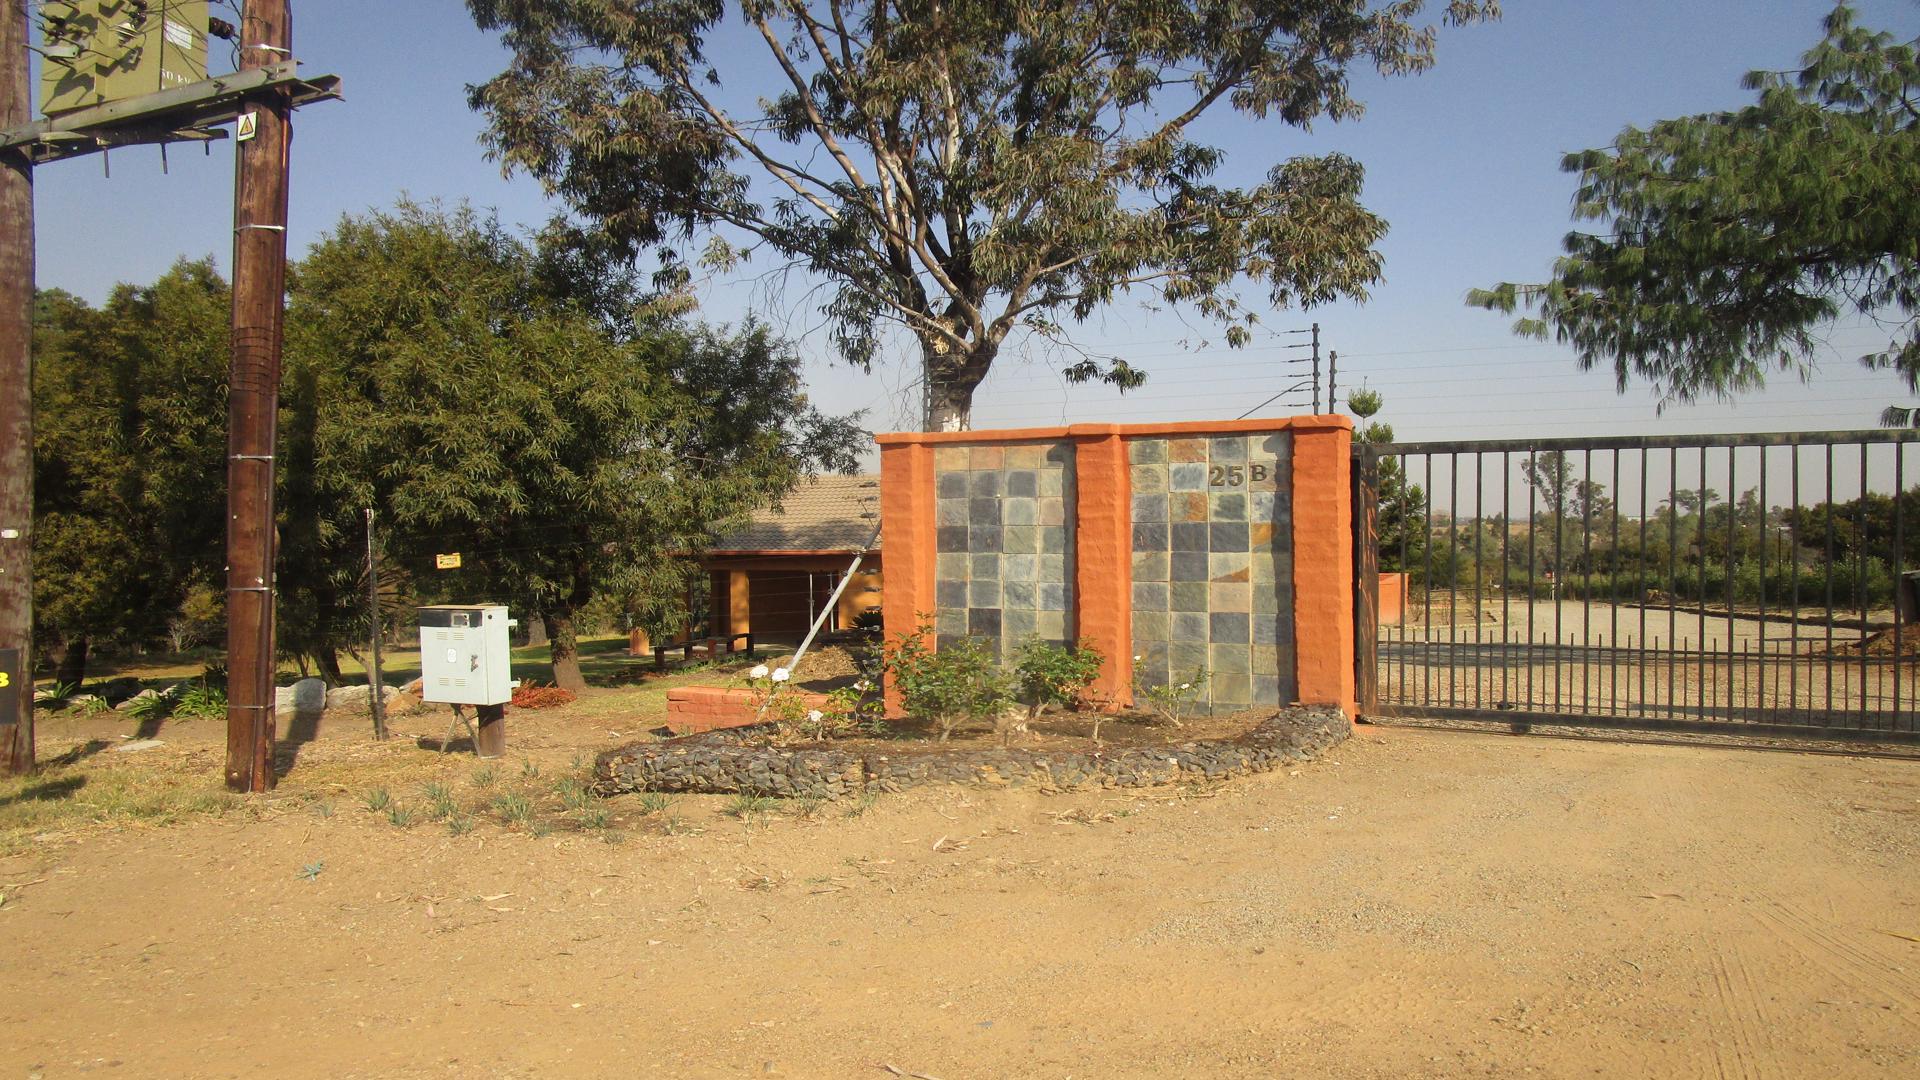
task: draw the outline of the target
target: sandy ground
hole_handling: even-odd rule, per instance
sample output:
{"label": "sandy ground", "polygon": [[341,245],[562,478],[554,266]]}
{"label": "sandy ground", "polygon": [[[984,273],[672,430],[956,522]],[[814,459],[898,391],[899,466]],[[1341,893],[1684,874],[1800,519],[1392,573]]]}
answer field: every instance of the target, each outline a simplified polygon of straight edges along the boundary
{"label": "sandy ground", "polygon": [[2,859],[0,1077],[889,1077],[883,1066],[931,1077],[1919,1076],[1920,1058],[1920,761],[1367,727],[1326,761],[1186,799],[949,790],[887,797],[856,817],[839,808],[749,826],[717,814],[718,800],[682,801],[690,832],[625,840],[392,828],[360,809],[78,834]]}

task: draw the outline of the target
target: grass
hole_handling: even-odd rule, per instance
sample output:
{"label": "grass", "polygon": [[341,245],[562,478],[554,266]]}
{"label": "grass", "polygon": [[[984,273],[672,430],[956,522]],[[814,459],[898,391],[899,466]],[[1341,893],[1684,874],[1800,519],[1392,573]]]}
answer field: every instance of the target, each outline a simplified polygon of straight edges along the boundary
{"label": "grass", "polygon": [[384,786],[377,786],[367,791],[363,796],[363,803],[369,810],[377,813],[387,810],[392,802],[391,795]]}
{"label": "grass", "polygon": [[87,826],[164,825],[194,818],[210,818],[254,810],[244,799],[225,792],[218,769],[207,769],[204,763],[185,756],[142,760],[109,760],[72,753],[47,761],[37,773],[23,777],[0,779],[0,852],[12,852],[34,846],[41,835]]}
{"label": "grass", "polygon": [[769,796],[750,791],[742,791],[730,797],[723,807],[722,812],[749,824],[757,817],[763,821],[775,808],[777,801]]}
{"label": "grass", "polygon": [[659,814],[667,810],[673,804],[674,796],[668,793],[653,791],[641,792],[638,798],[638,805],[642,814],[649,815]]}

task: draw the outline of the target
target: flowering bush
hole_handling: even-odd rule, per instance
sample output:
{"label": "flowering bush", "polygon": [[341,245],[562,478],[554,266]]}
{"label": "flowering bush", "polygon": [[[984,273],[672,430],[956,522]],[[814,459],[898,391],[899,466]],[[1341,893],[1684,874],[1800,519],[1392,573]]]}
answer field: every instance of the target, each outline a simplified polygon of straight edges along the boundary
{"label": "flowering bush", "polygon": [[991,720],[1014,703],[1015,679],[1000,668],[996,654],[975,639],[965,639],[937,652],[924,643],[933,630],[930,624],[923,622],[915,631],[902,634],[887,647],[887,665],[907,711],[935,723],[942,743],[960,723],[970,720]]}
{"label": "flowering bush", "polygon": [[1146,685],[1143,657],[1137,655],[1134,659],[1134,683],[1137,699],[1156,715],[1176,728],[1183,727],[1183,721],[1205,690],[1211,673],[1203,666],[1196,668],[1192,676],[1176,684]]}

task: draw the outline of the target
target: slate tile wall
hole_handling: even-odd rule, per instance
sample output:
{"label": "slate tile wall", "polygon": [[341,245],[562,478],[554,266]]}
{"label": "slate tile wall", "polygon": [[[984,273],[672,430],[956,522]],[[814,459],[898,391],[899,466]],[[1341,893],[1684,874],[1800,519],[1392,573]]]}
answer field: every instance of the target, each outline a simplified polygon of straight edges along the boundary
{"label": "slate tile wall", "polygon": [[1149,685],[1182,682],[1203,666],[1211,673],[1207,703],[1215,713],[1288,703],[1297,697],[1293,633],[1291,489],[1291,438],[1285,433],[1217,437],[1128,439],[1133,527],[1132,605],[1134,647]]}
{"label": "slate tile wall", "polygon": [[934,452],[936,495],[936,628],[941,648],[967,637],[987,639],[1008,656],[1030,636],[1064,644],[1073,638],[1073,445],[1064,441],[968,447],[938,447]]}

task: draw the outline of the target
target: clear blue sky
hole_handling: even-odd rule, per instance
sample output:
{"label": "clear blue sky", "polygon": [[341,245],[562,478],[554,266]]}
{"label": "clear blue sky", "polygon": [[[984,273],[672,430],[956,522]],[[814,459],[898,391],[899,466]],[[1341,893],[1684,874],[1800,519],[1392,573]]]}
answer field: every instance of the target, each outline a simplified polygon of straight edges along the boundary
{"label": "clear blue sky", "polygon": [[[1906,398],[1894,377],[1864,372],[1852,358],[1885,340],[1871,327],[1845,323],[1831,331],[1832,351],[1809,387],[1790,379],[1736,404],[1657,409],[1643,386],[1617,396],[1609,374],[1578,372],[1565,350],[1513,338],[1504,318],[1463,306],[1466,290],[1501,280],[1539,280],[1567,230],[1571,180],[1556,167],[1563,152],[1603,145],[1623,126],[1745,103],[1739,77],[1752,67],[1787,68],[1817,39],[1827,0],[1508,0],[1502,22],[1443,33],[1438,67],[1419,78],[1361,81],[1368,116],[1307,135],[1280,125],[1219,120],[1208,133],[1231,149],[1230,176],[1252,177],[1290,155],[1340,148],[1367,166],[1366,204],[1389,220],[1385,280],[1368,303],[1267,315],[1274,331],[1320,322],[1326,347],[1339,350],[1342,385],[1365,380],[1388,397],[1384,414],[1402,439],[1870,427],[1884,404]],[[290,239],[295,256],[343,214],[388,205],[400,194],[493,206],[508,223],[536,224],[550,211],[534,183],[503,179],[479,147],[480,119],[465,106],[465,86],[496,74],[505,61],[498,42],[478,32],[458,0],[295,2],[295,47],[307,70],[343,76],[347,101],[303,109],[296,122]],[[215,144],[210,155],[176,146],[164,176],[156,148],[116,151],[109,180],[99,156],[48,166],[37,173],[38,282],[100,301],[117,281],[148,282],[177,258],[213,254],[226,265],[232,196],[231,145]],[[1100,388],[1064,388],[1052,370],[1067,358],[1016,348],[1005,355],[976,400],[976,427],[1090,420],[1196,419],[1238,415],[1286,385],[1276,338],[1228,351],[1207,328],[1124,303],[1082,328],[1081,341],[1150,370],[1148,387],[1122,398]],[[903,346],[892,366],[868,376],[831,360],[803,285],[772,292],[749,275],[712,285],[703,296],[706,318],[735,322],[751,310],[791,333],[808,357],[811,392],[828,409],[871,408],[868,425],[881,430],[914,424],[911,351]],[[1862,20],[1908,39],[1920,32],[1920,5],[1910,0],[1866,0]]]}

